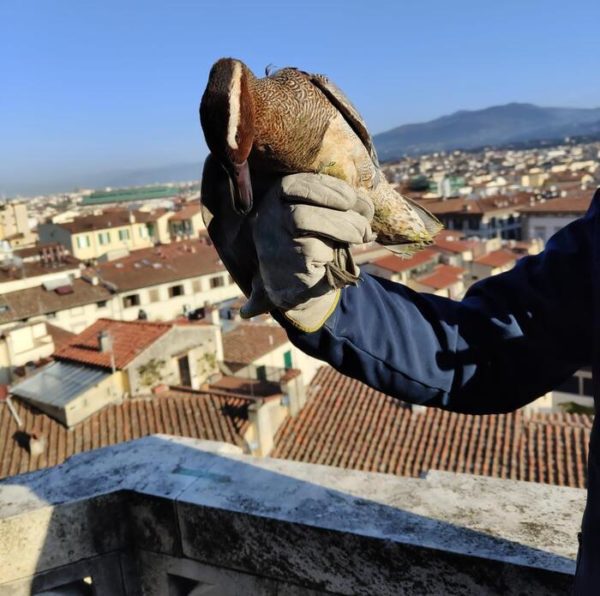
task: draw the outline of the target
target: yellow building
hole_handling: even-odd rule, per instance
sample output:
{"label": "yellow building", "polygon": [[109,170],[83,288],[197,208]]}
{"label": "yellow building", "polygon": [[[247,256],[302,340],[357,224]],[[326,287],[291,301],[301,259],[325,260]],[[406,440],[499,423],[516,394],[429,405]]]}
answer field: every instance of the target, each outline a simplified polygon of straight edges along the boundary
{"label": "yellow building", "polygon": [[56,221],[39,225],[38,231],[41,243],[60,243],[68,249],[72,255],[81,260],[88,261],[108,257],[111,253],[117,255],[129,251],[152,247],[156,243],[168,241],[166,222],[171,214],[165,210],[151,211],[116,209],[75,218],[70,221]]}
{"label": "yellow building", "polygon": [[8,242],[12,248],[28,246],[35,242],[35,236],[29,228],[27,208],[24,202],[5,202],[0,205],[0,239]]}
{"label": "yellow building", "polygon": [[73,337],[53,354],[55,361],[11,388],[11,393],[44,412],[68,427],[72,427],[111,403],[118,403],[131,396],[150,395],[159,386],[171,385],[197,388],[217,372],[217,359],[220,348],[220,329],[217,325],[180,323],[155,323],[144,321],[127,322],[108,319],[100,319],[81,333]]}
{"label": "yellow building", "polygon": [[172,213],[168,221],[171,240],[193,239],[198,237],[201,231],[205,230],[205,226],[202,218],[200,202],[197,201],[183,204],[179,209]]}

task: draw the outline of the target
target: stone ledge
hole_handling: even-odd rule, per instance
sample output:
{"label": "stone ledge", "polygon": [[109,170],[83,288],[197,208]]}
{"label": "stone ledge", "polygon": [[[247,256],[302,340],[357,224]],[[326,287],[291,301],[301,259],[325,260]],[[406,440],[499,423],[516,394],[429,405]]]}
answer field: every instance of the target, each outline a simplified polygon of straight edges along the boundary
{"label": "stone ledge", "polygon": [[13,582],[94,556],[132,550],[238,572],[322,592],[398,594],[416,592],[473,593],[535,591],[563,593],[571,581],[576,553],[576,537],[585,500],[584,490],[434,471],[422,480],[243,455],[238,448],[224,444],[158,435],[75,456],[60,466],[0,481],[0,586]]}

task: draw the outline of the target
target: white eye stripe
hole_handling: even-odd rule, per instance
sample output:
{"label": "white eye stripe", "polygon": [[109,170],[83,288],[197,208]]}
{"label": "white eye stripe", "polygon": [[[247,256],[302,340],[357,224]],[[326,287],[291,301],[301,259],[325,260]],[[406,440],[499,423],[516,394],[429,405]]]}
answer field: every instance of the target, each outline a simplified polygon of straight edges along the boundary
{"label": "white eye stripe", "polygon": [[240,107],[241,85],[242,68],[240,63],[236,62],[234,65],[229,92],[229,117],[227,135],[227,142],[230,148],[234,149],[238,149],[238,144],[236,139],[236,135],[240,120]]}

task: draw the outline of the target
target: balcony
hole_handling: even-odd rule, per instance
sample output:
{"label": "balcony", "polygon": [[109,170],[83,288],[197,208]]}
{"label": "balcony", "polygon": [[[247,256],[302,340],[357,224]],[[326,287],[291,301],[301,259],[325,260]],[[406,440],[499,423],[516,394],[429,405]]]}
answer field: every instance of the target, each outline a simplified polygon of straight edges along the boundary
{"label": "balcony", "polygon": [[575,567],[576,537],[585,500],[584,490],[434,471],[422,480],[243,455],[238,448],[226,444],[157,435],[77,455],[60,466],[0,481],[0,596],[34,594],[162,595],[231,594],[457,594],[524,593],[563,594],[569,590]]}

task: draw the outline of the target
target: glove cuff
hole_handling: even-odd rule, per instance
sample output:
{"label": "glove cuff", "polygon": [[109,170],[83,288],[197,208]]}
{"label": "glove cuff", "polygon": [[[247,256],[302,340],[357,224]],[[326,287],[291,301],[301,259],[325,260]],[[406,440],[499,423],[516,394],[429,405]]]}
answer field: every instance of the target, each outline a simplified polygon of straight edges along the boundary
{"label": "glove cuff", "polygon": [[283,314],[288,321],[295,327],[301,331],[307,333],[312,333],[318,331],[326,322],[335,310],[339,302],[341,294],[341,289],[335,289],[323,295],[310,299],[297,308],[284,311]]}

